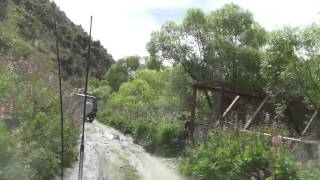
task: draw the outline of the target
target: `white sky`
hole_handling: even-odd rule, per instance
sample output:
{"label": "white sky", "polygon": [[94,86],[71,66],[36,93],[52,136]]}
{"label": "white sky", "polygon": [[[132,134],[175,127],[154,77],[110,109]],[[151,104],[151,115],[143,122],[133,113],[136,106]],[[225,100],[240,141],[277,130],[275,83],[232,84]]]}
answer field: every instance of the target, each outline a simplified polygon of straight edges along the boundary
{"label": "white sky", "polygon": [[134,55],[144,56],[148,54],[146,50],[146,44],[150,38],[150,33],[159,29],[164,22],[171,20],[178,22],[182,19],[185,14],[187,9],[195,7],[202,8],[204,11],[209,12],[218,8],[229,2],[233,2],[252,12],[256,21],[269,30],[279,28],[285,25],[306,25],[311,23],[320,21],[320,0],[54,0],[58,5],[75,24],[80,24],[84,29],[88,30],[89,26],[89,21],[91,14],[93,17],[93,29],[92,34],[95,40],[100,40],[105,47],[115,60],[125,56]]}

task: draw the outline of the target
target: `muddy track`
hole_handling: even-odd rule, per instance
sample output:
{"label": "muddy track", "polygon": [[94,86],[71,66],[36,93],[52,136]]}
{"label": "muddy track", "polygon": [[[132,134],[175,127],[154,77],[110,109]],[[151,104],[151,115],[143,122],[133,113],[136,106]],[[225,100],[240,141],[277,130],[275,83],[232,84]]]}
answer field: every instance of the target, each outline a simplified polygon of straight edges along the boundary
{"label": "muddy track", "polygon": [[[85,150],[84,161],[83,180],[135,180],[139,179],[144,180],[179,180],[183,179],[179,175],[175,167],[173,169],[173,164],[164,159],[152,156],[146,152],[144,150],[141,146],[134,144],[132,138],[124,135],[118,131],[102,124],[96,121],[92,123],[86,123],[85,130]],[[66,174],[65,179],[70,180],[78,180],[78,162],[76,162],[72,168],[66,170]]]}

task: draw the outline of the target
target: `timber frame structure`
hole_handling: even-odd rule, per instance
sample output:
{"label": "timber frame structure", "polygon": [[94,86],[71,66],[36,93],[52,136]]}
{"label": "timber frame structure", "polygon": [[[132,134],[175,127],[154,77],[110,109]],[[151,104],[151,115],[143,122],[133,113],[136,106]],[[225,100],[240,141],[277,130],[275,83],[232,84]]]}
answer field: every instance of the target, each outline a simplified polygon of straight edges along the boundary
{"label": "timber frame structure", "polygon": [[[220,117],[216,123],[215,127],[224,124],[225,120],[231,113],[235,108],[240,99],[245,97],[245,98],[253,100],[260,102],[258,106],[242,128],[242,131],[253,132],[248,130],[248,129],[259,113],[271,98],[269,95],[250,90],[243,90],[240,88],[229,83],[221,81],[204,81],[193,84],[192,88],[193,90],[191,108],[191,120],[188,127],[190,137],[193,145],[195,144],[194,133],[196,126],[205,126],[209,128],[208,122],[196,121],[196,113],[197,95],[198,91],[203,91],[207,93],[208,91],[220,93],[220,101],[218,106],[219,110],[218,115]],[[289,116],[289,123],[291,123],[299,136],[299,138],[281,137],[285,140],[296,142],[300,142],[310,144],[315,144],[319,145],[320,143],[319,141],[315,141],[301,140],[306,134],[308,130],[312,123],[315,119],[319,119],[320,115],[318,111],[314,111],[314,112],[311,118],[301,133],[299,131],[294,123],[293,118],[288,108],[286,111]],[[224,110],[225,96],[226,93],[234,96],[232,102]],[[298,102],[290,102],[288,106],[293,106]],[[273,136],[270,134],[255,132],[254,133],[262,134],[268,136]],[[301,101],[297,104],[303,104]]]}

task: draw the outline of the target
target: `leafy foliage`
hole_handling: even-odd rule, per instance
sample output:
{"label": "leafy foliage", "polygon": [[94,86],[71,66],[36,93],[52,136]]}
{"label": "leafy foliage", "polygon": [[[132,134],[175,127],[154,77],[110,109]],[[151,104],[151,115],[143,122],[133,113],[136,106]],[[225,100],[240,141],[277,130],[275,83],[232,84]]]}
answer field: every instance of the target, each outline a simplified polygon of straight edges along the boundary
{"label": "leafy foliage", "polygon": [[[13,111],[5,114],[5,118],[9,120],[8,123],[12,121],[18,121],[20,125],[16,131],[8,131],[6,126],[1,121],[0,126],[0,160],[1,158],[0,171],[1,177],[6,177],[6,179],[53,179],[59,171],[60,161],[60,125],[59,108],[58,93],[54,89],[46,88],[40,79],[37,83],[33,83],[15,73],[8,68],[3,68],[0,72],[0,81],[1,87],[0,100],[0,104],[4,105],[8,102],[13,102]],[[64,134],[65,146],[64,162],[66,167],[71,165],[75,157],[77,152],[74,148],[76,145],[79,133],[76,127],[67,121],[65,124]],[[18,172],[11,171],[17,168]],[[29,95],[32,91],[32,96]]]}
{"label": "leafy foliage", "polygon": [[[99,119],[103,122],[133,136],[137,143],[142,144],[148,150],[159,155],[170,156],[183,155],[182,169],[184,173],[199,179],[246,179],[262,176],[271,178],[272,171],[277,179],[298,179],[298,175],[311,179],[317,178],[320,171],[316,169],[312,173],[298,166],[290,156],[291,152],[284,146],[271,152],[271,144],[269,140],[246,133],[212,131],[210,143],[192,149],[186,155],[186,133],[183,128],[186,117],[181,118],[184,110],[190,110],[191,85],[194,81],[209,80],[220,80],[233,83],[244,89],[254,90],[273,96],[274,119],[284,119],[283,115],[292,100],[307,102],[309,109],[320,109],[320,80],[319,67],[320,29],[317,23],[304,28],[295,28],[287,27],[268,33],[254,19],[252,13],[232,3],[206,14],[201,9],[190,9],[180,24],[169,22],[163,25],[159,31],[154,32],[147,46],[150,56],[146,58],[145,64],[140,64],[141,57],[129,56],[114,63],[112,57],[102,46],[99,41],[92,41],[91,73],[92,79],[89,90],[96,95],[105,108],[99,113]],[[10,98],[14,103],[14,112],[8,114],[20,122],[21,126],[15,131],[9,130],[0,122],[0,177],[7,179],[53,179],[59,171],[59,150],[60,146],[59,131],[59,104],[56,87],[55,65],[55,55],[54,36],[52,28],[52,3],[48,0],[2,0],[0,4],[0,65],[8,62],[6,67],[0,67],[0,103],[6,103]],[[63,78],[74,87],[80,87],[85,70],[88,41],[88,36],[81,27],[74,25],[57,6],[58,38],[60,43],[63,72]],[[74,125],[67,121],[65,125],[65,165],[69,166],[76,156],[75,146],[79,131]],[[203,105],[204,97],[200,97],[200,111],[206,111]],[[166,62],[172,63],[172,67],[165,67]],[[71,93],[67,87],[64,94]],[[17,174],[12,169],[21,170]]]}
{"label": "leafy foliage", "polygon": [[265,87],[266,93],[275,97],[274,99],[275,109],[278,109],[276,117],[284,118],[278,115],[283,114],[292,101],[305,102],[313,109],[319,109],[318,97],[320,92],[319,83],[317,76],[319,63],[318,59],[319,51],[318,46],[319,48],[319,27],[316,25],[312,25],[303,29],[287,27],[271,33],[268,45],[262,61],[261,72],[267,83]]}
{"label": "leafy foliage", "polygon": [[259,72],[260,60],[260,54],[259,49],[266,43],[266,32],[259,24],[254,21],[251,13],[234,4],[228,4],[221,8],[207,15],[199,9],[192,9],[187,12],[182,24],[178,24],[169,22],[162,26],[161,30],[152,34],[152,38],[148,44],[148,49],[150,53],[163,61],[168,60],[173,61],[174,64],[181,64],[192,79],[199,81],[202,80],[223,80],[232,82],[242,87],[259,88],[263,85]]}
{"label": "leafy foliage", "polygon": [[298,175],[297,171],[298,167],[293,163],[294,161],[288,157],[286,153],[280,153],[280,149],[275,153],[274,158],[271,152],[271,142],[266,139],[257,137],[255,134],[242,133],[238,134],[233,132],[220,132],[212,131],[210,142],[206,145],[203,144],[192,150],[187,158],[182,163],[182,170],[186,173],[198,179],[249,179],[252,177],[259,178],[262,174],[265,178],[271,176],[272,166],[274,166],[275,174],[276,179],[297,179]]}
{"label": "leafy foliage", "polygon": [[134,73],[139,67],[140,66],[139,57],[135,56],[130,56],[123,59],[118,60],[115,64],[113,64],[107,72],[105,76],[106,79],[109,83],[113,91],[117,91],[120,87],[122,83],[126,82],[130,79],[134,77]]}
{"label": "leafy foliage", "polygon": [[185,108],[189,108],[189,100],[188,102],[189,95],[187,90],[190,90],[192,81],[181,69],[179,66],[175,68],[165,68],[159,71],[146,69],[142,69],[135,72],[135,79],[122,84],[118,92],[112,95],[109,103],[111,107],[118,110],[127,117],[133,118],[135,119],[141,117],[143,118],[148,117],[168,116]]}
{"label": "leafy foliage", "polygon": [[131,134],[135,139],[137,143],[141,144],[149,151],[159,155],[170,157],[174,157],[182,153],[185,145],[185,133],[180,123],[176,123],[163,119],[158,119],[152,122],[145,119],[132,120],[115,114],[109,109],[105,109],[105,110],[99,113],[98,116],[101,121],[127,134]]}
{"label": "leafy foliage", "polygon": [[1,171],[7,166],[7,164],[11,158],[15,153],[15,142],[13,138],[11,138],[9,133],[6,128],[5,124],[2,122],[0,122],[0,146],[1,144],[0,153],[0,175],[2,176],[6,173]]}

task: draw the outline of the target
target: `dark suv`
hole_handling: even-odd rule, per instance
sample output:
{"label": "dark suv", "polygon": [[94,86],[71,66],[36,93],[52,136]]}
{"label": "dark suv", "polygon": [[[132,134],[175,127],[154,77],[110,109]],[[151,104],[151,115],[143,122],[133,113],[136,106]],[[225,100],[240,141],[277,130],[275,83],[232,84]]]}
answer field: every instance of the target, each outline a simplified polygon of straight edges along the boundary
{"label": "dark suv", "polygon": [[[96,117],[97,109],[97,100],[96,96],[95,96],[92,94],[87,94],[86,97],[87,97],[86,100],[86,112],[85,117],[86,115],[86,120],[90,122],[94,121],[95,117]],[[78,94],[78,96],[83,97],[80,99],[82,99],[86,96],[83,94]]]}

